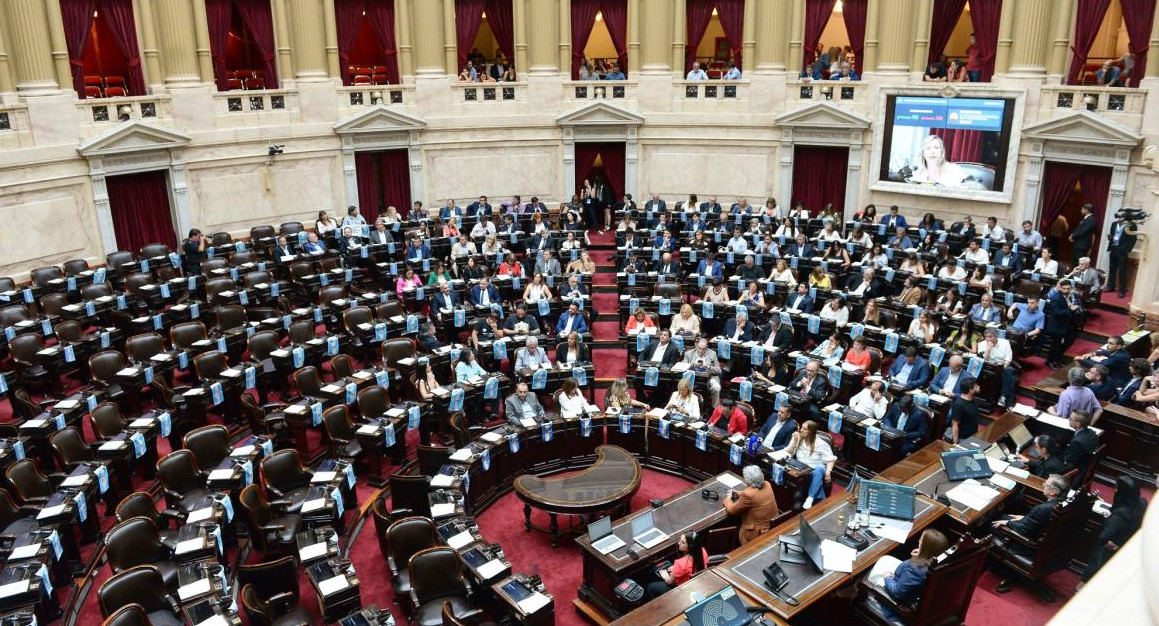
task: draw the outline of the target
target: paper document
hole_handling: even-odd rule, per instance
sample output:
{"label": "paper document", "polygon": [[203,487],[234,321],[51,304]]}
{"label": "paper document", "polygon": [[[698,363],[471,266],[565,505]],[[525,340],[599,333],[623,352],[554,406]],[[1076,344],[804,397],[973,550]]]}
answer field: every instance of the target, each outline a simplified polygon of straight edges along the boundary
{"label": "paper document", "polygon": [[973,479],[968,479],[944,494],[951,500],[974,510],[982,510],[1002,493],[980,483]]}
{"label": "paper document", "polygon": [[33,557],[38,553],[41,546],[40,542],[34,544],[26,545],[13,549],[8,558],[9,561],[21,560]]}
{"label": "paper document", "polygon": [[196,538],[183,541],[177,543],[174,550],[175,554],[182,554],[193,551],[202,549],[205,545],[205,541],[201,536]]}
{"label": "paper document", "polygon": [[234,469],[216,469],[211,471],[209,477],[208,477],[210,481],[219,481],[232,480],[234,473]]}
{"label": "paper document", "polygon": [[998,474],[996,474],[990,477],[989,482],[996,486],[1008,491],[1013,489],[1017,483],[1013,480],[1005,476]]}
{"label": "paper document", "polygon": [[449,538],[447,541],[448,546],[455,550],[459,550],[464,547],[475,541],[475,538],[471,531],[467,530],[459,533]]}
{"label": "paper document", "polygon": [[192,583],[181,586],[178,590],[178,594],[181,600],[184,601],[196,596],[209,593],[212,589],[210,579],[202,579]]}
{"label": "paper document", "polygon": [[497,433],[493,432],[486,432],[479,436],[482,439],[490,443],[498,443],[503,441],[503,436]]}
{"label": "paper document", "polygon": [[454,477],[446,474],[438,474],[432,478],[430,486],[436,488],[444,488],[451,487],[455,481]]}
{"label": "paper document", "polygon": [[83,475],[71,476],[64,479],[61,484],[62,487],[74,487],[84,485],[88,479],[88,474],[81,474]]}
{"label": "paper document", "polygon": [[318,498],[306,501],[302,504],[301,513],[307,513],[324,508],[326,504],[325,498]]}
{"label": "paper document", "polygon": [[205,507],[191,511],[187,516],[186,521],[187,524],[193,524],[205,520],[207,520],[213,517],[214,511],[213,507]]}
{"label": "paper document", "polygon": [[326,580],[320,581],[318,584],[319,591],[325,596],[327,596],[342,590],[346,589],[349,585],[345,575],[339,575]]}
{"label": "paper document", "polygon": [[868,575],[867,581],[871,584],[880,587],[884,587],[884,579],[887,574],[893,574],[901,563],[898,558],[888,555],[884,555],[876,562]]}
{"label": "paper document", "polygon": [[1017,468],[1012,466],[1008,466],[1004,471],[1004,473],[1014,476],[1018,478],[1025,479],[1029,477],[1030,475],[1029,471],[1023,468]]}
{"label": "paper document", "polygon": [[855,549],[827,539],[823,539],[821,546],[823,559],[824,569],[828,571],[834,571],[848,573],[853,572],[853,566],[857,553]]}
{"label": "paper document", "polygon": [[449,457],[451,461],[462,462],[470,462],[472,455],[471,448],[463,448],[458,450],[457,450]]}
{"label": "paper document", "polygon": [[301,560],[306,561],[323,557],[327,554],[328,548],[326,541],[302,547],[299,552]]}
{"label": "paper document", "polygon": [[480,577],[484,580],[490,580],[502,572],[506,566],[504,562],[498,559],[494,559],[485,563],[477,568],[477,571]]}
{"label": "paper document", "polygon": [[876,534],[881,537],[897,543],[905,543],[913,529],[913,522],[876,516],[871,516],[869,521],[870,529]]}
{"label": "paper document", "polygon": [[1014,407],[1010,410],[1017,414],[1033,418],[1038,416],[1039,410],[1032,406],[1022,403],[1016,403]]}
{"label": "paper document", "polygon": [[245,445],[234,449],[229,456],[234,457],[245,457],[250,455],[254,452],[255,446],[251,445]]}
{"label": "paper document", "polygon": [[431,506],[431,514],[433,518],[447,517],[455,514],[456,506],[454,503],[439,503]]}
{"label": "paper document", "polygon": [[531,614],[550,603],[550,598],[545,595],[538,592],[533,592],[532,594],[517,603],[521,611],[527,614]]}
{"label": "paper document", "polygon": [[743,481],[730,474],[722,474],[717,477],[717,481],[732,489],[742,485]]}
{"label": "paper document", "polygon": [[313,484],[320,483],[329,482],[335,479],[338,473],[334,471],[317,471],[312,477],[310,482]]}

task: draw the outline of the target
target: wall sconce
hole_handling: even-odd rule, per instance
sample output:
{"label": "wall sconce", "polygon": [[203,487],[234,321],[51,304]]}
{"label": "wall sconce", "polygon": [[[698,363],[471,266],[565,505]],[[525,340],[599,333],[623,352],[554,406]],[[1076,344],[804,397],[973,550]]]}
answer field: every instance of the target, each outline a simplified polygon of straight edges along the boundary
{"label": "wall sconce", "polygon": [[133,110],[131,105],[125,104],[119,106],[117,110],[118,118],[121,121],[127,121],[131,119]]}
{"label": "wall sconce", "polygon": [[383,103],[383,93],[380,91],[373,91],[370,93],[371,103],[375,105]]}
{"label": "wall sconce", "polygon": [[833,96],[833,87],[826,85],[821,88],[821,92],[826,100],[832,100]]}
{"label": "wall sconce", "polygon": [[1094,95],[1088,94],[1083,97],[1082,101],[1085,107],[1089,111],[1095,111],[1097,107],[1097,99]]}
{"label": "wall sconce", "polygon": [[284,144],[269,144],[267,151],[268,158],[267,161],[267,166],[272,166],[274,162],[275,157],[284,153]]}

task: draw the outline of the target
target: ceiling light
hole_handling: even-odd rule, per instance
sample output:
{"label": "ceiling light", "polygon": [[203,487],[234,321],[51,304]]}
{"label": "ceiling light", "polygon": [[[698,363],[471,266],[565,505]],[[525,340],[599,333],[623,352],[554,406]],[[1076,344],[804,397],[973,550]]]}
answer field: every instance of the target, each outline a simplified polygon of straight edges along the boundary
{"label": "ceiling light", "polygon": [[598,11],[595,17],[595,21],[598,22],[602,21],[603,19],[602,11]]}
{"label": "ceiling light", "polygon": [[714,17],[718,17],[718,11],[716,7],[714,7],[711,15]]}
{"label": "ceiling light", "polygon": [[485,11],[484,11],[481,16],[482,19],[486,20],[487,18]]}

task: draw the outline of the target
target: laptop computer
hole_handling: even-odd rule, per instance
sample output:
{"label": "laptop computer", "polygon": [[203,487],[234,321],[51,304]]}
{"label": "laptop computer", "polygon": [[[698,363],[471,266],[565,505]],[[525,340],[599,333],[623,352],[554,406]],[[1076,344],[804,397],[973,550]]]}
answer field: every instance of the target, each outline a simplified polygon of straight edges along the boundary
{"label": "laptop computer", "polygon": [[970,479],[988,478],[994,474],[989,465],[985,451],[980,450],[957,450],[941,453],[941,462],[949,480],[953,482],[957,482]]}
{"label": "laptop computer", "polygon": [[753,619],[753,614],[749,613],[734,588],[729,586],[707,597],[685,610],[684,616],[690,626],[743,626],[750,623]]}
{"label": "laptop computer", "polygon": [[589,525],[587,530],[589,540],[593,548],[598,552],[605,555],[626,545],[624,541],[612,533],[612,525],[610,516],[606,516]]}
{"label": "laptop computer", "polygon": [[868,511],[870,515],[912,521],[915,515],[915,504],[917,491],[915,487],[871,480],[865,480],[861,482],[857,498],[857,511]]}
{"label": "laptop computer", "polygon": [[1014,452],[1019,452],[1029,444],[1033,440],[1033,436],[1025,424],[1017,424],[1008,434],[1015,447]]}
{"label": "laptop computer", "polygon": [[824,562],[821,548],[822,540],[803,515],[798,515],[799,527],[797,532],[790,535],[783,535],[779,539],[781,549],[780,560],[784,562],[801,564],[812,563],[818,573],[824,573]]}
{"label": "laptop computer", "polygon": [[657,545],[667,539],[668,535],[655,527],[652,510],[647,510],[631,520],[631,528],[633,541],[648,549]]}

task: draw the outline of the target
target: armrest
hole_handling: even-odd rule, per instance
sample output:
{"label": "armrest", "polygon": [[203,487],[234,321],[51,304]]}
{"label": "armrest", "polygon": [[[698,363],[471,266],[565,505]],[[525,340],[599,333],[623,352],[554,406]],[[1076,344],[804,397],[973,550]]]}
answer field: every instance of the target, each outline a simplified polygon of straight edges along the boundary
{"label": "armrest", "polygon": [[269,524],[260,526],[259,527],[261,530],[269,532],[282,532],[286,530],[286,526],[282,524]]}
{"label": "armrest", "polygon": [[899,614],[905,615],[909,615],[913,613],[913,606],[903,605],[899,603],[882,587],[863,580],[862,587],[866,590],[867,594],[882,605],[890,609]]}
{"label": "armrest", "polygon": [[397,577],[399,573],[397,566],[392,556],[388,556],[386,560],[389,568],[393,577]]}
{"label": "armrest", "polygon": [[342,438],[331,436],[330,439],[333,444],[347,445],[350,443],[350,440]]}
{"label": "armrest", "polygon": [[283,615],[293,608],[297,601],[297,594],[290,592],[281,592],[273,595],[267,599],[267,603],[275,608],[275,615]]}
{"label": "armrest", "polygon": [[178,511],[170,508],[166,508],[160,511],[161,520],[164,528],[168,526],[167,520],[172,520],[175,522],[181,522],[185,517]]}
{"label": "armrest", "polygon": [[279,489],[267,483],[266,488],[275,496],[275,500],[281,501],[285,501],[285,493]]}
{"label": "armrest", "polygon": [[19,506],[18,509],[21,516],[26,517],[35,518],[41,511],[42,507],[38,506],[34,506],[26,503]]}
{"label": "armrest", "polygon": [[271,507],[279,510],[279,513],[284,513],[287,508],[293,503],[288,500],[284,499],[274,499],[268,501],[268,505]]}
{"label": "armrest", "polygon": [[1040,541],[1032,540],[1009,528],[1008,524],[996,527],[995,532],[1000,535],[1026,547],[1032,549],[1036,549],[1040,546]]}
{"label": "armrest", "polygon": [[[35,513],[33,514],[39,513],[39,511],[49,500],[49,496],[39,496],[35,497],[28,497],[24,498],[24,505],[22,505],[22,509],[25,507],[30,507]],[[31,505],[36,505],[35,507],[31,507]]]}

